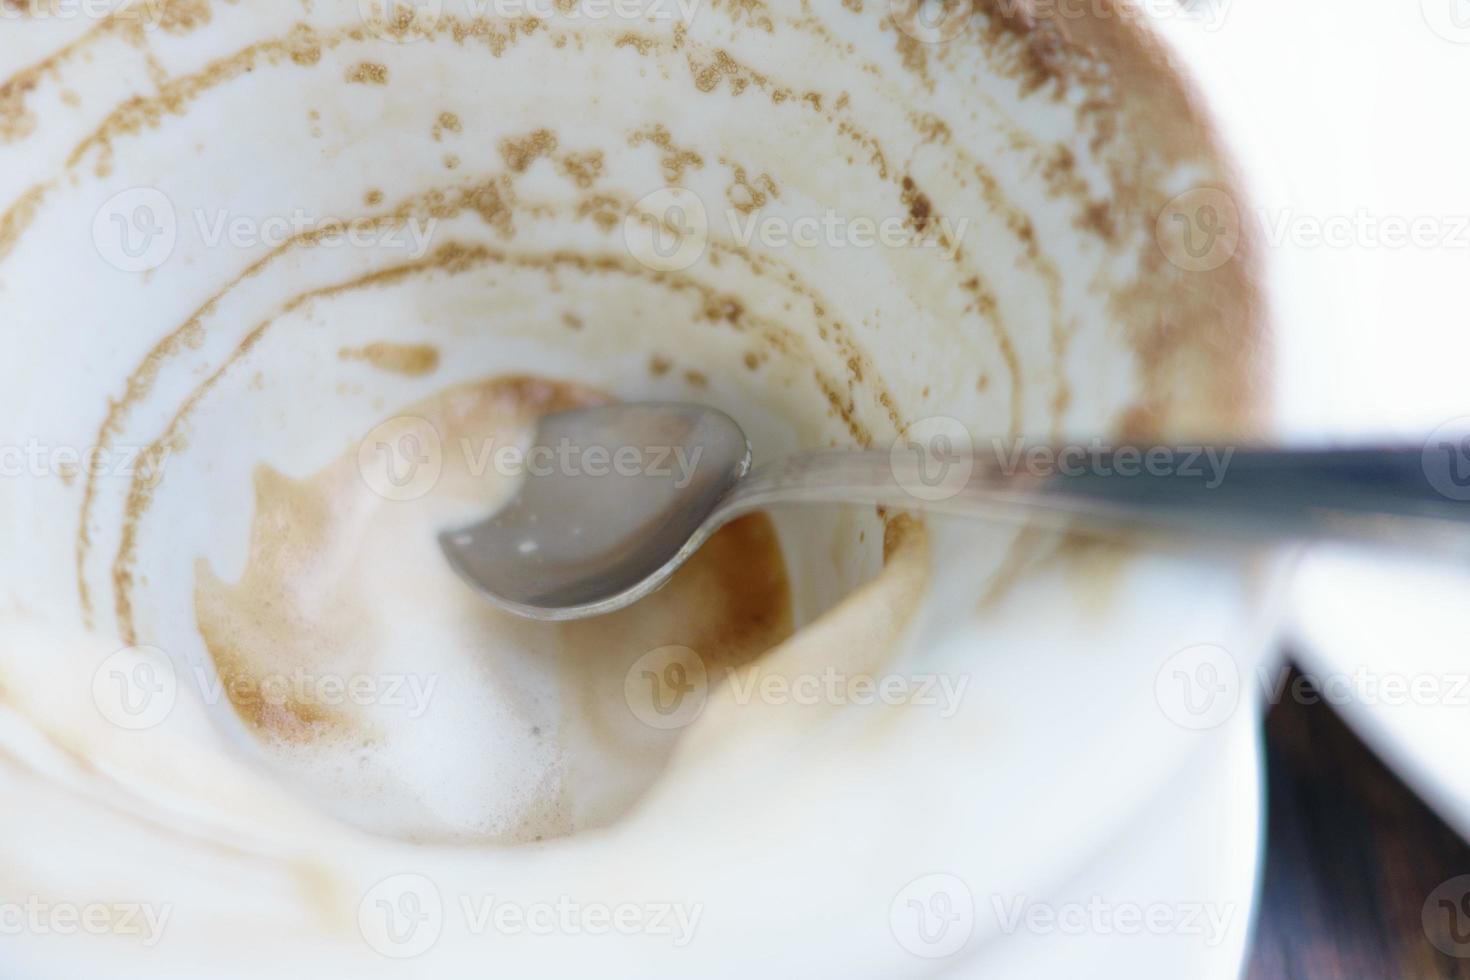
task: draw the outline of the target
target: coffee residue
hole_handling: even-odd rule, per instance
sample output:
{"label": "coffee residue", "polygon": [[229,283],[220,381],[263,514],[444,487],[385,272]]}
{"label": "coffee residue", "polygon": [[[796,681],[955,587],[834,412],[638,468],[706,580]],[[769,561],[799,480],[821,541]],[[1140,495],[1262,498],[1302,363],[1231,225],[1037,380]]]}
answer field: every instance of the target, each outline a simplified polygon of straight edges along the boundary
{"label": "coffee residue", "polygon": [[[539,415],[606,400],[591,389],[518,377],[457,386],[393,414],[427,426],[413,440],[380,427],[321,471],[297,480],[263,465],[255,473],[255,508],[243,571],[229,580],[203,559],[196,566],[194,605],[197,624],[231,705],[284,777],[347,821],[410,839],[518,842],[556,837],[610,822],[631,808],[667,765],[679,732],[652,729],[629,711],[622,680],[642,655],[673,644],[694,649],[713,670],[743,666],[783,641],[794,631],[789,584],[775,529],[764,514],[743,518],[720,531],[657,594],[617,614],[574,623],[535,623],[495,609],[459,581],[438,551],[437,532],[490,513],[513,493],[517,478],[498,471],[495,449],[527,445]],[[421,496],[389,500],[380,481],[404,462],[437,468]],[[386,452],[388,470],[373,469]]]}
{"label": "coffee residue", "polygon": [[436,370],[440,362],[440,354],[437,348],[429,344],[408,345],[385,342],[376,342],[360,348],[341,348],[338,355],[343,360],[367,362],[384,371],[411,376],[421,376],[429,374]]}

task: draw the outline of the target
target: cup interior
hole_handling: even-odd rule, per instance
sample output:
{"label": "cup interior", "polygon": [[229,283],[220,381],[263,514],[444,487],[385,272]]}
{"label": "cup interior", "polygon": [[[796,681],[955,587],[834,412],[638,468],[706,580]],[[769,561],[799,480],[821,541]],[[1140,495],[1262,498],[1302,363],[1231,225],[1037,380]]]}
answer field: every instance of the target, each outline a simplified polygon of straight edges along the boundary
{"label": "cup interior", "polygon": [[[603,624],[528,624],[480,606],[434,552],[433,530],[484,511],[510,491],[472,466],[499,447],[523,445],[538,413],[601,399],[702,401],[731,414],[748,433],[758,462],[822,447],[888,448],[912,432],[953,425],[979,450],[1080,439],[1241,439],[1258,426],[1266,312],[1250,240],[1205,245],[1200,208],[1233,206],[1240,192],[1199,98],[1147,25],[1122,14],[1026,23],[986,2],[944,30],[899,0],[813,12],[755,4],[697,6],[689,17],[536,16],[482,19],[452,9],[412,17],[341,2],[288,10],[202,2],[158,21],[79,32],[1,102],[0,301],[17,330],[0,382],[12,436],[92,453],[1,489],[11,521],[3,585],[27,608],[164,652],[215,696],[220,725],[282,782],[348,824],[411,840],[523,844],[606,827],[625,819],[701,738],[755,738],[757,719],[659,729],[639,717],[623,681],[654,650],[693,649],[715,683],[809,630],[867,622],[866,643],[824,649],[834,664],[871,672],[921,660],[1063,545],[1024,529],[939,527],[871,508],[776,513],[726,531],[667,593]],[[439,472],[430,491],[403,501],[373,484],[380,465],[433,458]],[[366,701],[323,706],[322,679],[376,683]],[[385,704],[387,684],[436,678],[432,698]],[[437,445],[403,442],[402,419],[428,421]]]}

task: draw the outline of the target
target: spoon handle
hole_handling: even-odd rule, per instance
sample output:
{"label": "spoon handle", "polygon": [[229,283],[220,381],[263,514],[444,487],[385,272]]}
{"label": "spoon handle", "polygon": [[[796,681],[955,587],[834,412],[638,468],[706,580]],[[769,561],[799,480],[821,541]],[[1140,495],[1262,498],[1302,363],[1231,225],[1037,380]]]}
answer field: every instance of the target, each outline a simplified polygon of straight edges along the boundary
{"label": "spoon handle", "polygon": [[890,452],[830,451],[790,457],[756,469],[729,495],[720,508],[724,519],[779,504],[847,502],[986,519],[1007,518],[1102,530],[1201,530],[1269,537],[1343,537],[1398,541],[1418,547],[1433,543],[1470,554],[1470,456],[1461,445],[1335,449],[1124,448],[1040,447],[1015,456],[974,454],[922,455],[917,447]]}

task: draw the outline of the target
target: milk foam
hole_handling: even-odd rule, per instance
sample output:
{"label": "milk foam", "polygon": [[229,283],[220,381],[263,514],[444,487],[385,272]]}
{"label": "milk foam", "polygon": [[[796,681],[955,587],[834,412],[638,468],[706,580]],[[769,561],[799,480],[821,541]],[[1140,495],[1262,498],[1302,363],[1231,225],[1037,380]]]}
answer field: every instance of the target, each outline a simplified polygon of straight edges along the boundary
{"label": "milk foam", "polygon": [[662,769],[679,731],[646,726],[626,703],[624,676],[639,656],[668,645],[689,647],[712,669],[743,664],[783,640],[791,629],[790,599],[781,555],[767,517],[755,517],[726,529],[655,599],[595,623],[535,624],[491,608],[450,572],[437,546],[437,531],[489,514],[515,490],[516,474],[492,461],[497,452],[528,446],[538,414],[598,400],[589,390],[519,378],[459,386],[399,412],[421,435],[426,464],[444,468],[431,487],[411,499],[388,499],[387,467],[405,461],[378,453],[375,434],[312,477],[293,481],[266,467],[257,472],[251,549],[243,576],[229,584],[200,562],[195,603],[199,626],[236,713],[257,735],[270,766],[333,815],[375,832],[417,840],[521,842],[555,837],[607,823],[631,805]]}

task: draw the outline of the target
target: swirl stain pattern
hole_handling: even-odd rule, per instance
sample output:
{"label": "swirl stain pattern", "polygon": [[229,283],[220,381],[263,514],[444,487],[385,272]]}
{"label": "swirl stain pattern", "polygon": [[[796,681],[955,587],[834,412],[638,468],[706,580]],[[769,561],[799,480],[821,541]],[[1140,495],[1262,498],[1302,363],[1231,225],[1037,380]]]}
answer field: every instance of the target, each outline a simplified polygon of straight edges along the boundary
{"label": "swirl stain pattern", "polygon": [[[19,153],[58,108],[42,90],[65,90],[100,45],[121,41],[147,61],[156,90],[127,93],[80,132],[48,180],[15,191],[0,217],[0,277],[37,223],[65,216],[80,188],[132,172],[161,134],[186,129],[251,86],[298,86],[324,102],[326,77],[363,92],[383,115],[406,119],[420,109],[435,142],[455,142],[454,163],[481,176],[425,190],[422,175],[378,173],[355,196],[370,209],[251,255],[212,286],[190,317],[161,329],[117,390],[95,432],[98,447],[113,446],[167,379],[174,410],[150,447],[184,453],[190,413],[270,328],[276,317],[331,294],[490,265],[639,280],[660,290],[699,294],[709,326],[750,339],[737,361],[753,372],[772,360],[798,362],[851,443],[872,444],[941,407],[913,385],[888,383],[885,366],[910,344],[946,345],[971,364],[970,398],[957,410],[981,432],[1054,437],[1086,423],[1136,436],[1177,426],[1229,429],[1251,425],[1242,391],[1252,337],[1254,243],[1245,242],[1236,261],[1211,273],[1182,273],[1163,262],[1149,234],[1171,174],[1193,169],[1207,183],[1229,180],[1193,95],[1167,79],[1152,39],[1121,9],[1097,21],[1058,21],[1028,6],[976,0],[965,34],[942,46],[918,43],[904,25],[905,4],[850,3],[818,13],[811,3],[713,2],[691,24],[616,26],[566,19],[441,17],[433,21],[364,22],[352,4],[322,4],[264,21],[273,33],[234,47],[251,4],[170,0],[156,25],[166,38],[195,37],[212,55],[204,66],[177,72],[141,24],[111,17],[0,84],[0,143]],[[697,187],[710,206],[753,217],[791,217],[806,208],[900,216],[915,239],[931,238],[932,250],[903,250],[861,267],[885,278],[892,300],[854,299],[824,258],[755,244],[713,228],[703,263],[677,273],[648,270],[619,250],[623,220],[642,194],[660,187]],[[242,290],[281,275],[342,227],[387,230],[421,219],[450,223],[469,213],[480,218],[484,240],[442,241],[431,255],[277,296],[273,315],[246,330],[217,313]],[[644,90],[585,92],[619,105],[601,127],[564,126],[553,111],[542,124],[489,134],[490,119],[456,92],[453,78],[520,79],[533,66],[555,73],[574,65],[609,66],[644,80]],[[74,553],[79,603],[91,622],[99,588],[110,589],[117,630],[136,641],[137,549],[155,488],[136,478],[122,500],[119,526],[100,528],[96,476],[83,480]],[[1076,400],[1072,339],[1102,331],[1126,346],[1142,380],[1134,397],[1099,420],[1067,418]],[[313,110],[313,138],[335,145],[361,136],[349,115]],[[216,345],[215,332],[239,336],[201,377],[180,388],[177,372]],[[1027,115],[1069,117],[1082,142],[1041,137]],[[728,138],[711,119],[723,113],[769,120]],[[445,65],[425,96],[405,81],[429,59]],[[548,245],[543,232],[553,226],[581,229],[576,244]],[[93,556],[103,538],[116,544],[104,578]],[[652,152],[655,172],[635,177],[630,161]],[[229,134],[199,133],[206,142],[229,141]],[[952,234],[963,217],[971,234]]]}

